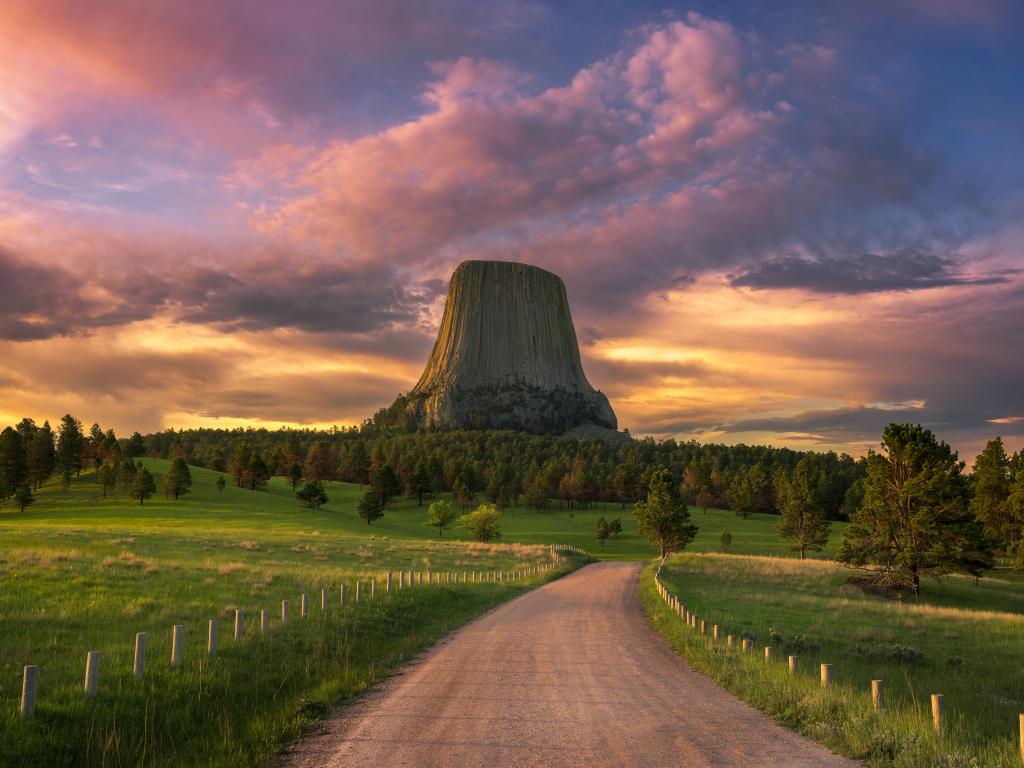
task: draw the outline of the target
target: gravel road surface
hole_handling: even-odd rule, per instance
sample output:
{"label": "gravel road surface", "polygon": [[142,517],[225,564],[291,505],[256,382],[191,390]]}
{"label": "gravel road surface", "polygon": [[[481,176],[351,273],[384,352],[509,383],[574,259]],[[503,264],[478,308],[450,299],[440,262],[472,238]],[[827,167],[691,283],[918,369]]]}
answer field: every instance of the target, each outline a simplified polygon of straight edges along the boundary
{"label": "gravel road surface", "polygon": [[857,764],[781,727],[687,666],[647,624],[637,593],[638,563],[602,563],[591,565],[503,605],[447,638],[378,690],[351,706],[343,707],[325,722],[325,731],[297,743],[282,761],[286,768],[337,768],[377,766],[393,768],[496,768],[638,766],[697,766],[854,768]]}

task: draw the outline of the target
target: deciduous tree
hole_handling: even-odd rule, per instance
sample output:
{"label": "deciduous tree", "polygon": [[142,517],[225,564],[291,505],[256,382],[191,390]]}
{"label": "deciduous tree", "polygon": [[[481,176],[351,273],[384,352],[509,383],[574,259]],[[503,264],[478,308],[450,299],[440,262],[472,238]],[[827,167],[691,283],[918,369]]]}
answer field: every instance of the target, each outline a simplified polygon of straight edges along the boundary
{"label": "deciduous tree", "polygon": [[425,525],[437,528],[439,536],[443,536],[443,531],[447,529],[454,522],[456,515],[456,511],[450,502],[443,500],[439,500],[430,504],[427,511],[427,518]]}
{"label": "deciduous tree", "polygon": [[458,520],[460,526],[466,529],[474,539],[480,542],[488,542],[501,538],[500,527],[501,513],[494,504],[484,504],[468,514],[460,516]]}

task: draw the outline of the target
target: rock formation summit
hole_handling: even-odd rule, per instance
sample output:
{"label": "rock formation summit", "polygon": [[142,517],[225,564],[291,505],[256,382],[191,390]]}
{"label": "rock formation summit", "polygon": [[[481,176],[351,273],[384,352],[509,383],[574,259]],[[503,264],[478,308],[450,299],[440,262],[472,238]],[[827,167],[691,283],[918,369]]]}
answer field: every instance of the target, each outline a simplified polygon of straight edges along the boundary
{"label": "rock formation summit", "polygon": [[419,427],[457,429],[518,429],[535,433],[556,434],[592,427],[616,430],[616,417],[606,397],[591,387],[582,369],[578,345],[563,282],[557,275],[534,266],[514,262],[466,261],[456,269],[451,279],[439,334],[423,374],[406,399],[405,407]]}

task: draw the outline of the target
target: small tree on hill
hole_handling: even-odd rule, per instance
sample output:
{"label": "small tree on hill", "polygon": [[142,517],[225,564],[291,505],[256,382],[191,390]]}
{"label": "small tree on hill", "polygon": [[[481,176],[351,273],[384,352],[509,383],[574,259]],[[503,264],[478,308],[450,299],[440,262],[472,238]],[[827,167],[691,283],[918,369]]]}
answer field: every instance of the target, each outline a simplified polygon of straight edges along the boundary
{"label": "small tree on hill", "polygon": [[440,536],[443,536],[443,531],[449,527],[454,521],[456,516],[456,512],[452,504],[444,500],[439,500],[430,504],[427,511],[427,519],[425,525],[437,528]]}
{"label": "small tree on hill", "polygon": [[781,537],[794,541],[792,549],[799,552],[800,559],[804,559],[807,551],[821,551],[827,542],[829,525],[822,507],[817,500],[809,465],[806,459],[801,459],[791,476],[781,473],[776,477],[776,497],[781,516],[780,521],[775,528]]}
{"label": "small tree on hill", "polygon": [[659,550],[662,560],[673,552],[681,550],[696,537],[697,527],[690,524],[690,515],[687,506],[681,497],[675,480],[669,470],[662,468],[652,474],[649,482],[647,499],[636,504],[634,510],[638,531]]}
{"label": "small tree on hill", "polygon": [[305,503],[311,509],[316,510],[329,500],[322,483],[318,481],[307,481],[296,493],[297,498]]}
{"label": "small tree on hill", "polygon": [[618,535],[623,531],[622,522],[620,518],[616,518],[608,522],[609,532],[613,538],[618,538]]}
{"label": "small tree on hill", "polygon": [[222,493],[226,485],[226,481],[223,475],[218,475],[217,479],[216,484],[218,491],[218,493]]}
{"label": "small tree on hill", "polygon": [[156,492],[156,485],[154,479],[150,473],[145,467],[140,465],[136,475],[132,490],[132,497],[138,499],[141,505]]}
{"label": "small tree on hill", "polygon": [[15,501],[19,504],[20,510],[23,513],[28,506],[35,502],[35,498],[31,489],[27,483],[20,486],[15,493]]}
{"label": "small tree on hill", "polygon": [[610,526],[604,517],[600,517],[597,522],[596,527],[596,535],[602,550],[605,540],[610,537],[611,531]]}
{"label": "small tree on hill", "polygon": [[388,464],[383,464],[375,474],[372,483],[372,488],[377,494],[380,499],[382,507],[386,507],[392,500],[400,495],[402,491],[401,483],[393,468]]}
{"label": "small tree on hill", "polygon": [[303,470],[302,465],[297,462],[293,462],[289,466],[286,473],[286,476],[294,493],[303,477]]}
{"label": "small tree on hill", "polygon": [[460,526],[464,528],[479,542],[489,542],[500,538],[500,525],[501,513],[494,504],[485,504],[480,506],[472,512],[461,516],[458,520]]}
{"label": "small tree on hill", "polygon": [[359,516],[366,520],[368,525],[384,515],[383,504],[380,495],[377,491],[370,489],[362,497],[358,505],[358,512]]}
{"label": "small tree on hill", "polygon": [[883,431],[882,452],[868,455],[864,501],[844,533],[837,557],[838,562],[867,569],[876,584],[889,587],[908,587],[919,595],[921,576],[961,572],[976,576],[992,566],[992,555],[980,524],[971,516],[968,506],[968,484],[962,473],[963,463],[946,443],[938,441],[931,431],[918,425],[891,424]]}
{"label": "small tree on hill", "polygon": [[172,495],[177,500],[181,496],[190,492],[192,484],[192,478],[187,464],[183,458],[177,457],[172,462],[165,476],[164,489],[166,495]]}
{"label": "small tree on hill", "polygon": [[727,553],[731,545],[732,541],[732,534],[727,530],[721,534],[720,541],[720,549],[722,553]]}
{"label": "small tree on hill", "polygon": [[102,492],[102,497],[106,498],[108,492],[112,490],[116,484],[116,474],[113,468],[110,464],[104,463],[100,468],[98,472],[98,477]]}

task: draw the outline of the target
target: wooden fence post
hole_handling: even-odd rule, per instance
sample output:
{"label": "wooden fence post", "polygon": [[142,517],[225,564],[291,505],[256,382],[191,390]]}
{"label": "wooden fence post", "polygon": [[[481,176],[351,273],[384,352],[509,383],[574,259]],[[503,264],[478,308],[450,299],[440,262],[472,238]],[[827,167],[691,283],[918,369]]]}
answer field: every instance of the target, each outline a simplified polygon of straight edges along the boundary
{"label": "wooden fence post", "polygon": [[354,599],[354,603],[359,603],[361,599],[362,585],[361,581],[357,580],[355,584]]}
{"label": "wooden fence post", "polygon": [[831,684],[833,667],[832,664],[822,663],[820,666],[820,683],[822,688],[826,688]]}
{"label": "wooden fence post", "polygon": [[[22,693],[20,707],[20,715],[21,719],[31,719],[34,715],[36,707],[38,685],[39,667],[35,665],[25,665],[23,669],[23,680]],[[1024,734],[1024,716],[1022,716],[1022,734]]]}
{"label": "wooden fence post", "polygon": [[340,609],[344,610],[346,606],[347,592],[347,585],[343,584],[340,587]]}
{"label": "wooden fence post", "polygon": [[218,648],[218,622],[215,618],[208,621],[208,655],[216,655]]}
{"label": "wooden fence post", "polygon": [[743,638],[741,643],[742,651],[746,653],[750,651],[752,646],[752,640],[749,638]]}
{"label": "wooden fence post", "polygon": [[386,575],[385,591],[388,595],[391,591],[392,574],[389,570]]}
{"label": "wooden fence post", "polygon": [[734,639],[735,641],[734,635],[728,635],[727,638],[727,646],[730,648],[734,647]]}
{"label": "wooden fence post", "polygon": [[176,667],[180,666],[182,661],[184,641],[184,625],[173,625],[172,634],[171,667]]}
{"label": "wooden fence post", "polygon": [[289,620],[289,600],[285,599],[281,601],[281,617],[282,625],[287,625]]}
{"label": "wooden fence post", "polygon": [[84,687],[85,696],[90,699],[96,697],[98,685],[98,677],[100,657],[100,653],[95,651],[91,651],[87,653]]}
{"label": "wooden fence post", "polygon": [[269,615],[267,609],[260,609],[260,631],[262,636],[266,636],[269,629]]}
{"label": "wooden fence post", "polygon": [[871,680],[871,686],[872,704],[874,709],[879,712],[884,711],[884,684],[883,680]]}
{"label": "wooden fence post", "polygon": [[323,614],[327,614],[329,610],[329,592],[327,588],[322,588],[321,593],[321,608]]}
{"label": "wooden fence post", "polygon": [[300,600],[300,614],[301,618],[306,618],[308,615],[308,598],[306,593],[302,593]]}
{"label": "wooden fence post", "polygon": [[771,646],[764,646],[764,657],[765,661],[770,661],[772,658],[772,650],[773,650]]}
{"label": "wooden fence post", "polygon": [[141,678],[144,673],[146,644],[148,636],[146,632],[138,632],[135,636],[134,656],[133,665],[133,676],[137,679]]}
{"label": "wooden fence post", "polygon": [[1024,762],[1024,713],[1019,714],[1019,735],[1020,747],[1022,762]]}
{"label": "wooden fence post", "polygon": [[944,728],[944,698],[942,694],[932,694],[931,699],[932,719],[935,732],[941,734]]}
{"label": "wooden fence post", "polygon": [[370,597],[371,599],[375,598],[376,589],[376,585],[377,581],[375,577],[370,580],[369,584],[370,590]]}
{"label": "wooden fence post", "polygon": [[789,655],[789,670],[791,674],[796,674],[798,667],[798,657],[795,655]]}
{"label": "wooden fence post", "polygon": [[234,640],[239,641],[243,638],[244,632],[244,614],[240,609],[236,609],[234,623]]}

